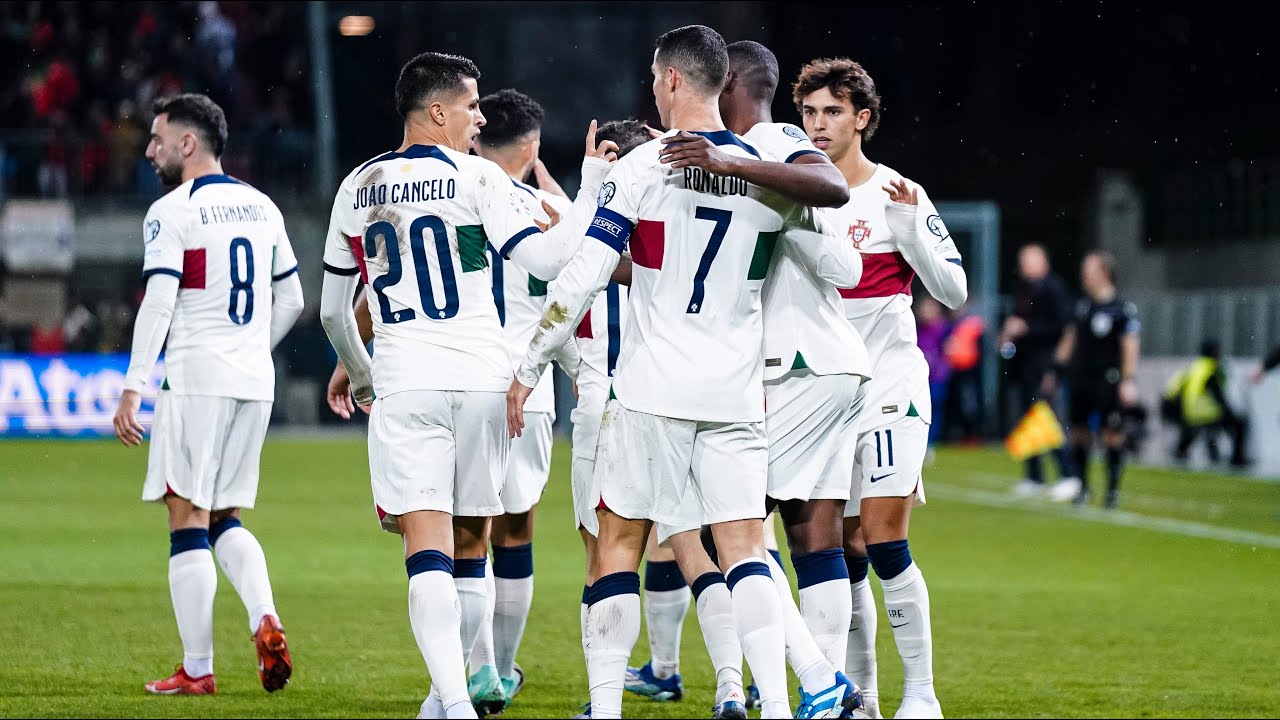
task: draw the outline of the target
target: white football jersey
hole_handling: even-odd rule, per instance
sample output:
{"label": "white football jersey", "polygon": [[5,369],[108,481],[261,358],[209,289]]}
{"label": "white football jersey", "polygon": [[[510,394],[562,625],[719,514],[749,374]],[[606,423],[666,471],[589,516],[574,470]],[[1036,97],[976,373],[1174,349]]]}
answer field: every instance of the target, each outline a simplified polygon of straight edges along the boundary
{"label": "white football jersey", "polygon": [[[931,405],[928,384],[928,364],[917,344],[916,326],[912,306],[912,284],[916,271],[900,251],[903,238],[895,237],[886,216],[886,208],[890,203],[889,195],[883,188],[901,175],[881,164],[870,180],[850,190],[851,199],[843,208],[820,210],[821,221],[845,230],[849,242],[863,255],[863,277],[855,288],[840,290],[846,315],[864,340],[871,359],[873,380],[868,383],[862,428],[870,429],[914,413],[931,423]],[[915,232],[930,246],[929,258],[939,261],[961,265],[961,257],[935,208],[921,187]]]}
{"label": "white football jersey", "polygon": [[[489,254],[492,265],[492,285],[494,301],[511,353],[512,369],[518,367],[541,319],[544,303],[548,294],[548,283],[523,270],[514,262],[504,259],[495,246],[490,242]],[[531,215],[545,223],[550,221],[540,204],[545,201],[566,221],[571,211],[572,201],[559,195],[555,195],[513,180],[512,185],[519,190],[518,196],[529,208]],[[555,399],[552,367],[548,365],[540,381],[526,402],[525,412],[555,413]]]}
{"label": "white football jersey", "polygon": [[539,232],[529,207],[519,196],[525,193],[493,162],[439,146],[413,145],[402,152],[390,152],[366,162],[345,178],[334,201],[324,260],[326,271],[341,275],[362,274],[372,316],[375,339],[372,369],[375,394],[380,397],[407,390],[506,391],[512,379],[511,352],[494,303],[489,244],[505,255],[524,238]]}
{"label": "white football jersey", "polygon": [[[764,420],[761,290],[778,237],[802,210],[796,203],[737,178],[714,175],[695,168],[673,169],[659,162],[660,141],[652,140],[619,160],[600,190],[600,206],[587,234],[621,252],[628,243],[634,265],[627,323],[612,387],[614,396],[627,409],[672,418],[716,422],[756,422]],[[730,154],[760,157],[760,152],[728,131],[702,133]]]}
{"label": "white football jersey", "polygon": [[[838,266],[849,262],[832,257],[839,253],[855,253],[841,238],[834,238],[824,245],[807,247],[785,241],[775,253],[763,290],[765,380],[774,379],[794,370],[807,368],[817,375],[852,374],[871,377],[871,365],[863,340],[846,318],[837,287],[814,271],[828,264]],[[776,158],[785,158],[788,163],[806,154],[822,154],[798,127],[783,123],[759,123],[744,135],[744,139]]]}
{"label": "white football jersey", "polygon": [[177,394],[212,396],[265,401],[273,401],[275,375],[270,344],[273,280],[281,280],[296,272],[298,264],[289,241],[280,211],[267,195],[228,175],[207,175],[187,181],[152,204],[144,222],[144,279],[158,273],[179,277],[179,289],[169,330],[165,355],[166,387]]}

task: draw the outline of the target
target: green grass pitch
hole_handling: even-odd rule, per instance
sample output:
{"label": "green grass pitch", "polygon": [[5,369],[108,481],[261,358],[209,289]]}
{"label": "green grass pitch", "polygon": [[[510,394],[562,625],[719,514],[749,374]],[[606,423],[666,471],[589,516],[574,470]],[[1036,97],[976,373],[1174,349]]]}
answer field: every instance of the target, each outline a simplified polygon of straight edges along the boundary
{"label": "green grass pitch", "polygon": [[[0,443],[0,716],[203,717],[414,717],[429,684],[407,622],[406,581],[398,537],[379,531],[373,515],[363,440],[269,440],[258,507],[244,518],[263,544],[297,668],[289,688],[269,696],[259,686],[245,612],[226,577],[219,578],[215,633],[219,693],[214,697],[169,698],[144,695],[143,681],[165,676],[182,655],[167,591],[167,535],[163,509],[138,501],[147,454],[104,442]],[[945,449],[927,472],[930,503],[914,515],[911,547],[929,582],[933,615],[936,687],[948,717],[1128,716],[1275,717],[1280,709],[1280,486],[1213,474],[1131,470],[1119,515],[1006,500],[1018,468],[995,451]],[[577,624],[583,557],[571,520],[567,445],[559,444],[535,539],[536,594],[520,657],[529,683],[506,717],[568,717],[587,696]],[[713,680],[693,612],[682,640],[685,701],[665,705],[628,697],[624,712],[631,717],[709,717]],[[901,670],[888,623],[881,620],[879,642],[883,708],[891,714],[900,697]],[[633,660],[648,658],[643,634]]]}

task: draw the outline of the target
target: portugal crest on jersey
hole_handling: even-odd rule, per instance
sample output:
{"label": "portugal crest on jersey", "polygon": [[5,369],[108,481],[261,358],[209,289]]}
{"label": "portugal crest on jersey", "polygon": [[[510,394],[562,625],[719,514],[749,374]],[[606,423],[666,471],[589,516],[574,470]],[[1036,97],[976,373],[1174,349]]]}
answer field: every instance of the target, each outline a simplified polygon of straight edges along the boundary
{"label": "portugal crest on jersey", "polygon": [[859,218],[855,224],[850,225],[848,232],[848,236],[852,242],[855,249],[860,249],[863,243],[869,240],[871,229],[865,220]]}

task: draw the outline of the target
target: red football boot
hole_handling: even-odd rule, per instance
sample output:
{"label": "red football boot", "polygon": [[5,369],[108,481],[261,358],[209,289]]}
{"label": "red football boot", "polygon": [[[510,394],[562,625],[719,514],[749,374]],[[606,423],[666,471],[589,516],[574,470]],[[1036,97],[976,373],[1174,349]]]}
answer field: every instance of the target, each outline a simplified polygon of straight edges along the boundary
{"label": "red football boot", "polygon": [[144,687],[148,693],[162,695],[199,695],[214,694],[216,690],[215,676],[211,674],[198,678],[191,678],[180,663],[176,668],[176,672],[168,678],[147,683]]}
{"label": "red football boot", "polygon": [[285,634],[281,625],[274,615],[264,616],[254,637],[259,659],[259,674],[264,689],[270,693],[283,688],[289,680],[292,672],[292,665]]}

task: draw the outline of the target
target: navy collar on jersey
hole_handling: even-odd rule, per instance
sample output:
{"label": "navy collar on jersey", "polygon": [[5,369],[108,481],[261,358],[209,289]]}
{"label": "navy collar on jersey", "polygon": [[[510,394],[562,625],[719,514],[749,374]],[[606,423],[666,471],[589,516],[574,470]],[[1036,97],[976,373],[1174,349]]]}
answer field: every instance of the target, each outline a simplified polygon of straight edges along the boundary
{"label": "navy collar on jersey", "polygon": [[512,182],[515,187],[519,189],[523,190],[529,194],[536,199],[537,197],[533,190],[529,187],[519,181],[512,178]]}
{"label": "navy collar on jersey", "polygon": [[762,156],[752,147],[744,142],[728,129],[717,131],[688,131],[691,133],[705,137],[718,146],[721,145],[735,145],[740,147],[752,154],[758,159]]}
{"label": "navy collar on jersey", "polygon": [[397,159],[409,159],[434,158],[442,161],[457,169],[456,165],[438,146],[416,144],[408,147],[402,152],[388,152],[369,161],[359,169],[359,173],[375,163]]}
{"label": "navy collar on jersey", "polygon": [[196,178],[193,182],[189,195],[191,197],[199,189],[205,186],[213,184],[236,184],[248,186],[247,183],[225,174],[211,174]]}

